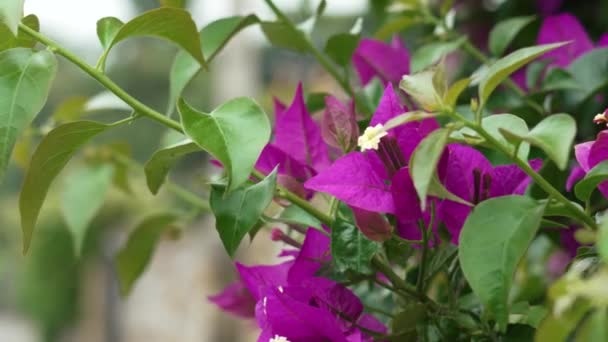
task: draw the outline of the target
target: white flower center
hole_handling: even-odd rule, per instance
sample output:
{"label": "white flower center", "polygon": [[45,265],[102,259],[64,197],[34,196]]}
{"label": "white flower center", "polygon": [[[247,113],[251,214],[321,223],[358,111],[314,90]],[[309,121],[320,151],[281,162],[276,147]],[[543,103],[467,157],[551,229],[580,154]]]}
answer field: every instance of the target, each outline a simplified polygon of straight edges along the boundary
{"label": "white flower center", "polygon": [[370,149],[377,150],[380,142],[380,139],[388,134],[384,128],[382,124],[378,124],[374,126],[367,127],[363,134],[358,138],[358,145],[361,149],[361,151],[369,150]]}
{"label": "white flower center", "polygon": [[269,342],[290,342],[287,338],[282,336],[276,335],[274,337],[269,340]]}

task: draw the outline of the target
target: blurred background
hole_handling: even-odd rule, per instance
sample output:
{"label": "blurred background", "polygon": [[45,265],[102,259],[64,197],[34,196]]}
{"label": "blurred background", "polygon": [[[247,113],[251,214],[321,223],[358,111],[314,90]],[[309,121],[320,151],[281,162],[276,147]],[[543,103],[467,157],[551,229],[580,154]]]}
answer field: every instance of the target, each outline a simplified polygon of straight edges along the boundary
{"label": "blurred background", "polygon": [[[82,256],[76,258],[71,238],[60,211],[61,181],[69,183],[76,162],[71,163],[63,173],[64,177],[52,188],[42,213],[30,253],[24,257],[21,252],[21,234],[16,200],[23,174],[18,156],[0,190],[0,342],[101,341],[123,342],[183,341],[255,341],[257,336],[254,322],[244,322],[221,312],[207,301],[207,296],[217,293],[235,277],[233,263],[226,254],[214,229],[212,218],[203,212],[194,212],[195,222],[181,226],[181,237],[167,236],[158,246],[150,264],[127,299],[119,296],[113,259],[130,232],[144,215],[176,207],[188,210],[189,206],[164,190],[156,197],[147,190],[141,166],[128,170],[131,193],[114,189],[107,193],[105,203],[87,233]],[[239,96],[251,96],[259,100],[272,116],[272,96],[289,103],[298,81],[304,82],[306,92],[326,92],[341,95],[340,90],[312,58],[270,47],[258,26],[252,26],[236,36],[213,62],[209,71],[200,73],[183,94],[197,108],[207,112],[228,99]],[[126,22],[141,12],[159,7],[158,0],[52,0],[25,0],[26,14],[37,14],[41,23],[41,31],[94,65],[102,50],[96,37],[95,22],[102,17],[113,15]],[[107,74],[136,98],[162,112],[166,111],[169,91],[168,75],[176,50],[172,45],[159,40],[139,38],[117,46],[108,59]],[[385,9],[392,0],[328,0],[327,11],[314,30],[314,41],[320,46],[333,34],[350,30],[357,18],[363,17],[364,32],[371,33],[386,19]],[[498,20],[510,16],[536,13],[534,1],[522,0],[455,1],[463,6],[458,18],[468,23],[466,29],[483,48],[490,27]],[[60,68],[46,107],[34,124],[44,129],[49,117],[69,99],[95,97],[104,89],[74,66],[60,59]],[[166,138],[166,130],[153,122],[142,119],[130,126],[123,127],[103,136],[95,145],[118,141],[129,147],[131,158],[142,165]],[[223,16],[255,14],[264,19],[274,18],[262,0],[190,0],[186,3],[199,28]],[[193,191],[204,195],[206,182],[217,173],[202,153],[185,157],[170,174],[176,184],[186,184]],[[577,0],[566,1],[563,6],[580,17],[594,39],[608,28],[599,14],[608,12],[608,1],[585,1],[595,6],[576,6]],[[268,232],[261,232],[252,243],[244,242],[236,259],[247,264],[272,262],[279,248],[270,241]],[[277,5],[295,18],[303,19],[316,9],[317,0],[276,0]],[[420,44],[427,31],[413,30],[405,36],[408,48]],[[123,118],[126,112],[115,111],[96,112],[91,118],[105,120]],[[537,22],[519,40],[519,44],[533,44],[538,26]],[[27,156],[34,147],[22,146]],[[85,150],[84,155],[98,152]]]}

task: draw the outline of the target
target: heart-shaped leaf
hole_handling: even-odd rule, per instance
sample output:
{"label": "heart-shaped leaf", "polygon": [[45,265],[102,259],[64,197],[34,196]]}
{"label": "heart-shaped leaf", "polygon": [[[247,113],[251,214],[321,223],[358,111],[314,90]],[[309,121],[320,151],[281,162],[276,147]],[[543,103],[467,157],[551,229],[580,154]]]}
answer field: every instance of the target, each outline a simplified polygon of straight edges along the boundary
{"label": "heart-shaped leaf", "polygon": [[273,198],[276,186],[277,171],[275,170],[259,183],[227,193],[223,186],[213,185],[210,197],[210,207],[216,218],[216,227],[225,248],[228,254],[233,257],[241,241],[256,224],[259,218],[270,203]]}
{"label": "heart-shaped leaf", "polygon": [[45,104],[57,67],[56,57],[49,51],[34,52],[25,48],[18,48],[0,52],[0,180],[5,172],[17,138]]}
{"label": "heart-shaped leaf", "polygon": [[524,135],[529,133],[529,128],[524,120],[512,114],[500,114],[496,115],[492,115],[487,117],[482,120],[482,127],[505,148],[511,153],[514,153],[519,144],[517,156],[521,159],[526,161],[528,158],[530,147],[528,143],[518,141],[514,143],[509,141],[501,134],[500,130],[507,130],[513,132],[518,132],[515,134]]}
{"label": "heart-shaped leaf", "polygon": [[[223,18],[210,23],[201,30],[199,34],[203,56],[209,65],[229,41],[240,31],[260,21],[254,14],[248,16],[238,16]],[[201,70],[201,66],[199,62],[186,52],[180,51],[176,56],[171,69],[170,76],[170,88],[168,112],[172,113],[175,107],[176,101],[188,84]]]}
{"label": "heart-shaped leaf", "polygon": [[23,236],[23,243],[24,253],[28,250],[39,213],[50,186],[53,181],[78,149],[93,137],[113,126],[89,121],[81,121],[62,125],[54,129],[45,136],[35,151],[30,162],[20,194],[19,203]]}
{"label": "heart-shaped leaf", "polygon": [[112,183],[114,172],[114,168],[108,164],[99,164],[84,167],[77,169],[69,175],[64,185],[61,201],[61,207],[63,216],[72,234],[76,256],[80,256],[84,240],[90,223],[104,203],[106,193]]}
{"label": "heart-shaped leaf", "polygon": [[135,229],[130,235],[126,244],[117,255],[115,259],[117,270],[118,279],[120,284],[120,291],[122,296],[127,296],[130,292],[134,283],[144,271],[148,264],[159,240],[163,234],[177,219],[175,215],[164,213],[145,218]]}
{"label": "heart-shaped leaf", "polygon": [[448,129],[443,128],[434,131],[424,138],[416,148],[413,153],[410,160],[410,174],[420,201],[422,209],[424,210],[426,203],[427,194],[435,173],[437,165],[447,142],[450,132]]}
{"label": "heart-shaped leaf", "polygon": [[496,87],[514,72],[526,64],[547,52],[556,49],[568,43],[554,43],[523,48],[515,51],[493,63],[484,75],[479,85],[479,95],[480,105],[484,105],[489,97]]}
{"label": "heart-shaped leaf", "polygon": [[479,204],[468,217],[460,234],[459,259],[465,277],[468,281],[474,293],[478,296],[485,307],[494,317],[501,331],[505,330],[508,322],[509,308],[508,299],[515,270],[517,265],[524,254],[539,228],[545,207],[545,204],[523,196],[504,196],[487,200]]}
{"label": "heart-shaped leaf", "polygon": [[191,55],[201,65],[205,66],[205,60],[203,56],[196,26],[189,12],[182,9],[170,7],[163,7],[146,12],[123,25],[117,18],[103,18],[98,25],[98,35],[105,50],[98,63],[98,67],[103,70],[105,66],[105,61],[107,56],[113,47],[118,43],[124,40],[132,37],[151,36],[156,37],[170,41],[176,44]]}
{"label": "heart-shaped leaf", "polygon": [[147,185],[150,191],[154,194],[156,194],[165,181],[167,175],[178,159],[187,154],[200,151],[200,147],[191,140],[188,139],[156,151],[146,163],[144,167]]}
{"label": "heart-shaped leaf", "polygon": [[269,142],[271,130],[269,119],[259,105],[253,100],[249,98],[236,98],[222,105],[209,114],[199,112],[192,108],[182,99],[178,103],[178,109],[180,113],[183,127],[186,134],[199,146],[210,153],[222,163],[229,177],[227,190],[232,191],[247,181],[260,154],[265,145]]}
{"label": "heart-shaped leaf", "polygon": [[492,54],[496,56],[502,55],[511,42],[523,28],[535,20],[535,16],[524,16],[522,17],[515,17],[504,20],[495,25],[495,26],[490,33],[489,38],[489,49]]}
{"label": "heart-shaped leaf", "polygon": [[576,121],[568,114],[561,113],[549,116],[536,125],[528,134],[522,135],[511,131],[507,128],[499,128],[501,134],[511,141],[524,141],[543,150],[556,164],[563,171],[567,166],[571,149],[576,133]]}

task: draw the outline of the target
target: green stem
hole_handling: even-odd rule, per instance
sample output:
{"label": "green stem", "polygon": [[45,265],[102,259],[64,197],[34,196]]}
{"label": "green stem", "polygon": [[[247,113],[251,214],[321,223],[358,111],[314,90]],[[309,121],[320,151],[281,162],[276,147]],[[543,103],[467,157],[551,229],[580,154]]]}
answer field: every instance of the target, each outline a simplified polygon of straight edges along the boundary
{"label": "green stem", "polygon": [[423,294],[424,290],[424,275],[426,271],[426,265],[428,250],[428,237],[426,228],[423,222],[419,221],[419,228],[421,232],[422,236],[422,253],[420,265],[416,285],[416,290],[419,294]]}
{"label": "green stem", "polygon": [[[205,211],[209,211],[210,209],[208,203],[196,194],[183,187],[176,184],[166,179],[165,188],[176,196],[184,201],[189,203],[193,206]],[[131,169],[136,170],[141,170],[142,166],[134,160],[124,155],[118,153],[112,156],[118,162],[126,166]]]}
{"label": "green stem", "polygon": [[530,166],[527,162],[512,154],[498,141],[479,125],[466,120],[465,124],[469,127],[474,130],[490,144],[498,150],[510,158],[527,174],[552,198],[562,203],[571,210],[578,215],[579,220],[586,225],[593,229],[597,229],[597,225],[593,219],[586,213],[567,199],[560,191],[555,188],[542,176],[533,169]]}
{"label": "green stem", "polygon": [[[315,207],[309,202],[279,185],[277,185],[277,197],[285,199],[301,208],[316,218],[322,223],[328,226],[331,226],[334,218],[324,213]],[[252,176],[259,180],[266,178],[264,174],[257,170],[253,170]]]}
{"label": "green stem", "polygon": [[[124,101],[136,111],[140,115],[146,116],[170,128],[183,133],[183,129],[179,122],[169,118],[142,103],[130,95],[108,77],[86,63],[78,57],[52,40],[23,24],[19,25],[20,30],[51,49],[56,53],[64,57],[77,66],[105,87]],[[324,224],[329,225],[333,222],[332,218],[321,212],[305,200],[296,195],[284,188],[279,186],[277,190],[279,197],[286,199],[293,203],[317,218]],[[255,169],[253,175],[259,177],[265,177]]]}
{"label": "green stem", "polygon": [[177,122],[168,118],[134,98],[121,88],[104,74],[89,65],[78,57],[49,38],[21,23],[19,29],[26,34],[48,47],[56,53],[62,56],[77,66],[133,108],[137,113],[151,118],[177,131],[182,132],[182,126]]}

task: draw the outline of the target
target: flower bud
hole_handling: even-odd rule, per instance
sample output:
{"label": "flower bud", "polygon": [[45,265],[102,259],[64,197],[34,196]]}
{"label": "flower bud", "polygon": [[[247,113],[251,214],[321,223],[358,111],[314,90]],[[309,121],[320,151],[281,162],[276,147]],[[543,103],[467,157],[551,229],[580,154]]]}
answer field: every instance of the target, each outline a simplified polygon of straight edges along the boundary
{"label": "flower bud", "polygon": [[420,72],[409,75],[404,75],[400,84],[400,88],[403,90],[423,109],[430,112],[441,110],[444,106],[443,99],[447,91],[447,79],[445,74],[445,70],[442,64],[428,68]]}
{"label": "flower bud", "polygon": [[377,213],[354,207],[352,208],[356,224],[362,233],[369,239],[375,241],[381,242],[391,239],[393,228],[386,219]]}
{"label": "flower bud", "polygon": [[345,152],[353,150],[357,145],[357,138],[359,134],[359,130],[356,119],[355,113],[354,102],[347,106],[332,96],[327,96],[325,100],[326,105],[326,109],[323,115],[322,122],[322,134],[323,138],[328,145],[338,148]]}
{"label": "flower bud", "polygon": [[595,116],[593,120],[594,123],[599,124],[606,124],[608,127],[608,109],[607,109],[602,113],[600,113]]}

